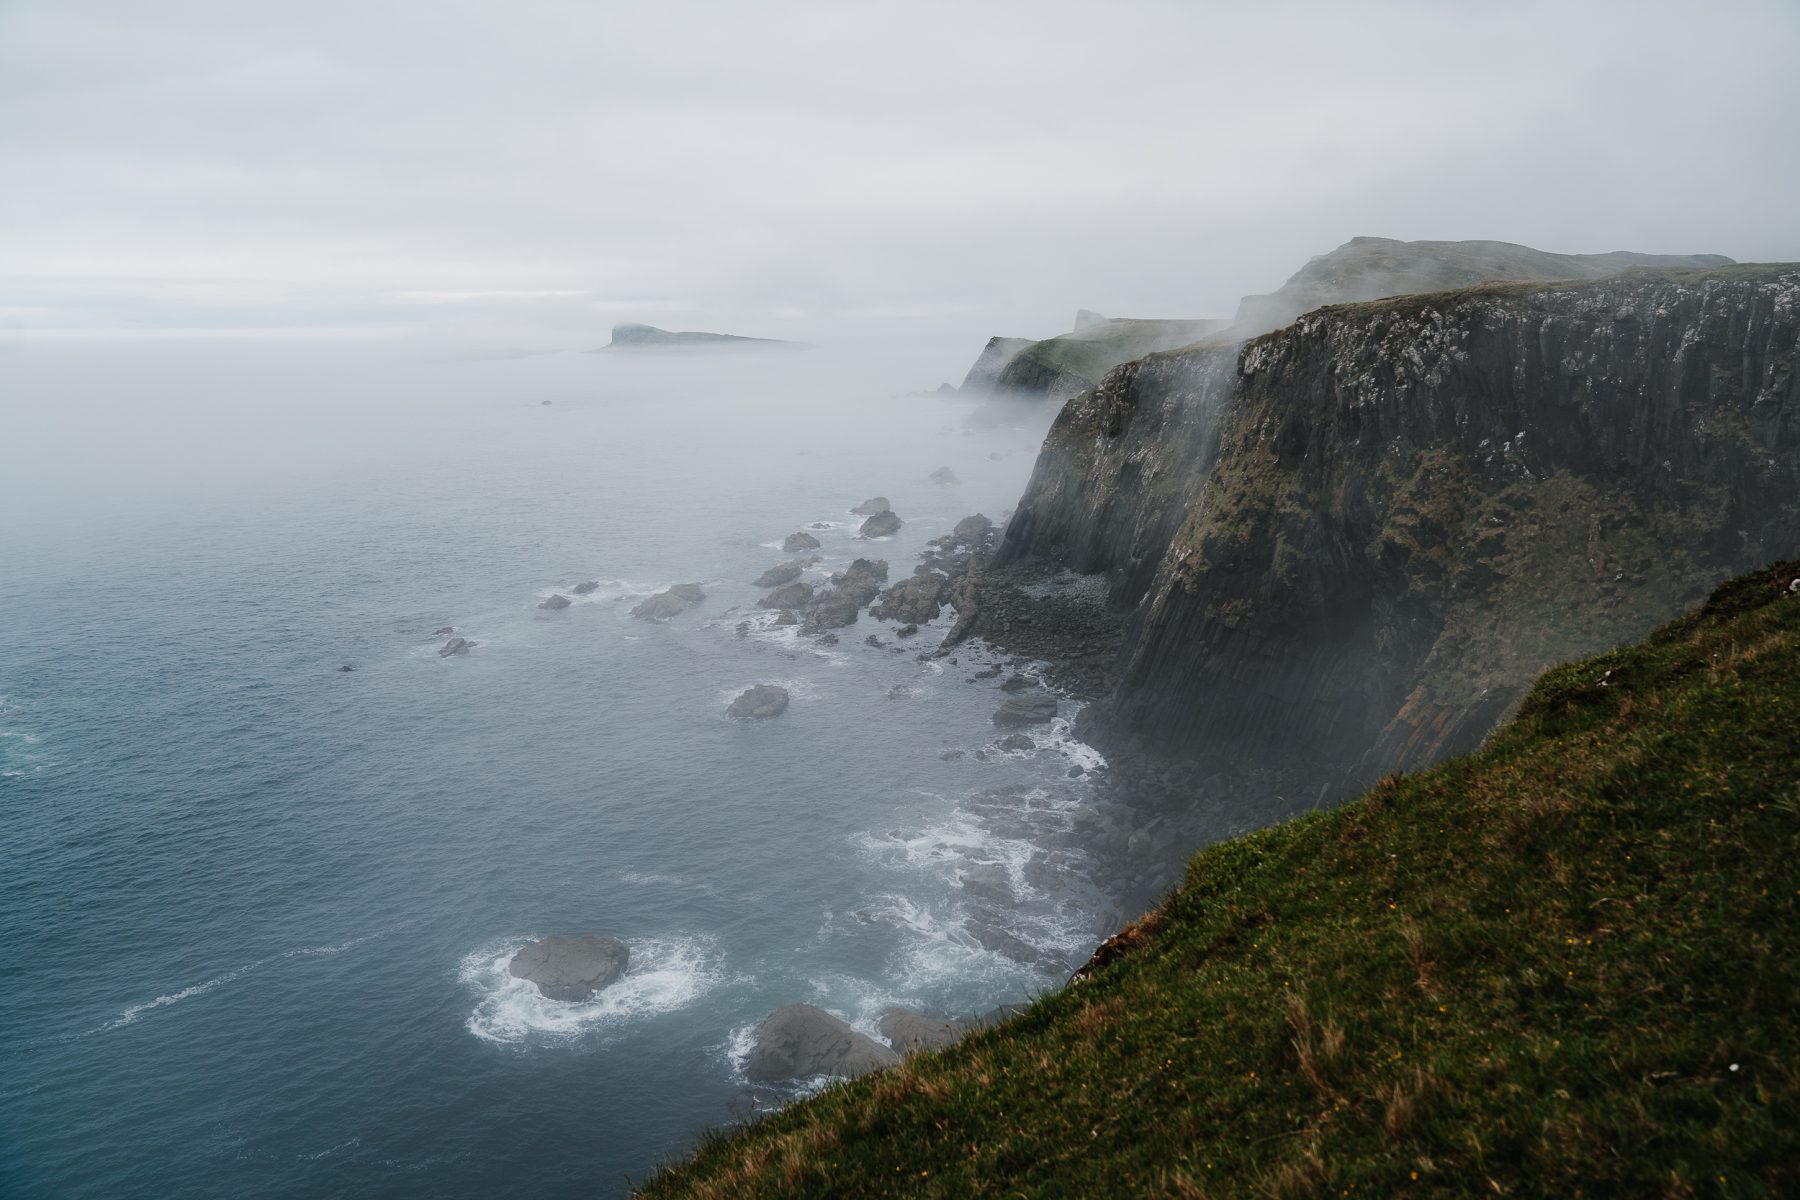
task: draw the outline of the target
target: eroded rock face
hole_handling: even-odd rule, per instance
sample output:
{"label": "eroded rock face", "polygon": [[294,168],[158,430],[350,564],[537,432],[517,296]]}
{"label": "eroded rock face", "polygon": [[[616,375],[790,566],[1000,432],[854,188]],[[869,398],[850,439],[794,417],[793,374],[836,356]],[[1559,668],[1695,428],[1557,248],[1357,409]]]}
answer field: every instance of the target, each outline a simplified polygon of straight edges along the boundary
{"label": "eroded rock face", "polygon": [[899,1055],[821,1009],[805,1004],[794,1004],[776,1010],[758,1027],[753,1048],[745,1064],[745,1073],[754,1082],[771,1083],[805,1079],[818,1076],[851,1077],[898,1063]]}
{"label": "eroded rock face", "polygon": [[821,544],[817,537],[803,531],[798,531],[787,536],[783,543],[783,552],[788,553],[798,553],[819,548]]}
{"label": "eroded rock face", "polygon": [[510,975],[533,982],[547,999],[581,1003],[625,974],[629,962],[629,949],[619,940],[588,935],[574,936],[552,935],[525,947],[515,954],[509,965]]}
{"label": "eroded rock face", "polygon": [[[1094,707],[1096,727],[1145,749],[1194,754],[1211,747],[1274,763],[1315,755],[1347,791],[1386,771],[1422,766],[1474,746],[1545,666],[1632,640],[1690,607],[1720,580],[1800,550],[1800,272],[1778,266],[1645,271],[1591,282],[1502,285],[1318,310],[1240,347],[1202,346],[1123,365],[1061,412],[997,558],[1005,568],[1038,562],[1105,574],[1124,637],[1111,704]],[[1006,645],[1005,629],[978,629]]]}
{"label": "eroded rock face", "polygon": [[675,584],[643,601],[632,608],[632,615],[640,619],[656,621],[667,620],[704,601],[705,594],[699,583]]}
{"label": "eroded rock face", "polygon": [[889,536],[899,531],[903,524],[902,520],[891,511],[884,511],[868,517],[859,529],[859,538],[875,538]]}
{"label": "eroded rock face", "polygon": [[741,693],[727,709],[727,716],[740,721],[754,721],[770,719],[784,713],[789,706],[790,698],[786,689],[774,684],[757,684]]}

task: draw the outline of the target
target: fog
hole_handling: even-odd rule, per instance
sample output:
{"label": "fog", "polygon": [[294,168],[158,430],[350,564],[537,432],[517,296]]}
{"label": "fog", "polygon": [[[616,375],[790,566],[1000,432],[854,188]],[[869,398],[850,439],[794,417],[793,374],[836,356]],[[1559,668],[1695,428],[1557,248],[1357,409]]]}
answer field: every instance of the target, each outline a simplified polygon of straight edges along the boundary
{"label": "fog", "polygon": [[1800,257],[1791,212],[1800,177],[1799,9],[1787,0],[1757,3],[1377,4],[594,5],[541,0],[509,5],[8,0],[0,14],[0,338],[329,334],[573,350],[601,343],[614,320],[817,340],[926,336],[1049,335],[1079,306],[1129,315],[1228,316],[1240,294],[1272,290],[1302,262],[1353,236],[1503,239],[1559,251],[1718,252],[1743,260]]}

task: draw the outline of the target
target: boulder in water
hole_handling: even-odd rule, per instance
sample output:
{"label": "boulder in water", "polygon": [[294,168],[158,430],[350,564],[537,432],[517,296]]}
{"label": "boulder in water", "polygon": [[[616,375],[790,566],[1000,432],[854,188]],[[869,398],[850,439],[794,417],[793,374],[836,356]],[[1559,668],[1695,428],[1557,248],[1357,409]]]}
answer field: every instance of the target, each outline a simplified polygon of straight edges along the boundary
{"label": "boulder in water", "polygon": [[434,630],[430,635],[432,638],[453,635],[456,627],[447,625]]}
{"label": "boulder in water", "polygon": [[791,560],[766,569],[754,582],[753,586],[764,588],[774,588],[798,579],[805,569],[805,564],[799,560]]}
{"label": "boulder in water", "polygon": [[977,513],[959,520],[953,529],[952,536],[958,541],[972,543],[983,542],[994,530],[994,523],[983,514]]}
{"label": "boulder in water", "polygon": [[932,472],[930,476],[931,480],[941,485],[957,485],[961,481],[949,467],[943,466]]}
{"label": "boulder in water", "polygon": [[451,637],[438,651],[439,656],[446,657],[467,654],[474,644],[461,637]]}
{"label": "boulder in water", "polygon": [[757,684],[742,693],[727,708],[727,715],[734,719],[745,721],[765,720],[781,715],[789,705],[789,693],[781,686],[769,684]]}
{"label": "boulder in water", "polygon": [[558,593],[554,593],[540,603],[537,608],[554,611],[564,609],[571,606],[572,602],[569,598]]}
{"label": "boulder in water", "polygon": [[802,531],[798,531],[787,536],[784,541],[782,547],[783,551],[791,554],[819,548],[820,544],[819,540],[811,534]]}
{"label": "boulder in water", "polygon": [[794,1004],[775,1010],[759,1027],[744,1069],[749,1079],[763,1084],[825,1076],[852,1077],[899,1062],[899,1056],[892,1050],[851,1028],[846,1022],[812,1005]]}
{"label": "boulder in water", "polygon": [[891,1008],[884,1011],[879,1018],[877,1028],[893,1049],[903,1055],[940,1048],[952,1044],[966,1032],[965,1024],[953,1018],[898,1008]]}
{"label": "boulder in water", "polygon": [[813,585],[805,580],[795,580],[782,584],[757,602],[762,607],[786,610],[802,608],[812,600],[814,593]]}
{"label": "boulder in water", "polygon": [[1009,693],[1017,693],[1025,690],[1032,686],[1032,681],[1027,677],[1021,674],[1015,673],[999,686],[1001,691]]}
{"label": "boulder in water", "polygon": [[577,584],[572,588],[572,592],[576,595],[587,595],[592,593],[599,588],[599,584],[597,580],[589,580]]}
{"label": "boulder in water", "polygon": [[859,529],[859,536],[863,538],[875,538],[889,536],[897,532],[902,527],[903,521],[891,511],[885,511],[868,517]]}
{"label": "boulder in water", "polygon": [[585,935],[572,937],[552,935],[525,947],[514,955],[509,965],[510,975],[533,982],[546,998],[566,1002],[583,1002],[624,974],[629,962],[629,949],[619,940]]}
{"label": "boulder in water", "polygon": [[1058,712],[1058,703],[1054,696],[1043,694],[1026,697],[1013,697],[1003,702],[992,718],[994,725],[1003,727],[1044,724],[1055,718]]}
{"label": "boulder in water", "polygon": [[852,509],[851,512],[856,515],[870,516],[890,511],[890,503],[886,497],[877,496],[867,500]]}
{"label": "boulder in water", "polygon": [[642,601],[632,609],[632,615],[644,620],[663,621],[681,613],[704,600],[706,595],[698,583],[675,585]]}

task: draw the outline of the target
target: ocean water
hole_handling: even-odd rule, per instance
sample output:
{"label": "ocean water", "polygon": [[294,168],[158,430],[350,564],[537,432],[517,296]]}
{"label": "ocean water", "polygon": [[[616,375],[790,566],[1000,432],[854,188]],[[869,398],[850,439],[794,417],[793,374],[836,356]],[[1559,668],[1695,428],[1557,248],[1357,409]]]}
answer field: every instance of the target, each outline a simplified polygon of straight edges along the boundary
{"label": "ocean water", "polygon": [[[1069,829],[1088,787],[1068,767],[1100,765],[1059,720],[1032,754],[943,757],[992,743],[997,680],[968,680],[994,656],[977,646],[928,662],[949,616],[895,653],[893,627],[864,617],[829,648],[769,626],[749,580],[778,560],[783,535],[821,521],[821,573],[873,555],[904,576],[925,542],[975,510],[999,518],[1020,495],[1052,410],[1026,407],[973,427],[967,399],[902,393],[958,376],[978,346],[930,341],[776,354],[462,356],[367,346],[221,343],[45,344],[0,349],[0,1049],[0,1192],[10,1197],[617,1195],[701,1132],[792,1096],[748,1085],[739,1070],[750,1029],[775,1006],[808,1000],[869,1028],[885,1004],[974,1012],[1054,986],[1116,919]],[[583,1005],[548,1002],[504,970],[514,949],[551,931],[619,936],[633,951],[627,980]],[[781,682],[794,700],[780,720],[744,727],[723,718],[730,697],[753,682]],[[630,618],[636,597],[697,579],[708,601],[662,626]],[[906,527],[883,542],[858,542],[849,508],[874,493],[889,496]],[[960,882],[977,863],[1004,866],[1014,902],[979,898]],[[535,605],[586,578],[602,587],[559,613]],[[468,657],[440,659],[443,625],[479,643]],[[997,953],[973,935],[971,917],[1016,938]],[[945,488],[927,476],[947,464],[963,482]]]}

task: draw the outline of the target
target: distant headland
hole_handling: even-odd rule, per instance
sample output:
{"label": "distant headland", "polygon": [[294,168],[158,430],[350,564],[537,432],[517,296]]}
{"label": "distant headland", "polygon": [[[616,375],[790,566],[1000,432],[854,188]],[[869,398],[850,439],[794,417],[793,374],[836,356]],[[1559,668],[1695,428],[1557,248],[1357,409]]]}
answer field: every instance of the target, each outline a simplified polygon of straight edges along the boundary
{"label": "distant headland", "polygon": [[613,326],[611,343],[599,350],[648,350],[731,349],[738,350],[807,349],[806,343],[710,332],[688,331],[670,331],[639,323],[620,323]]}

